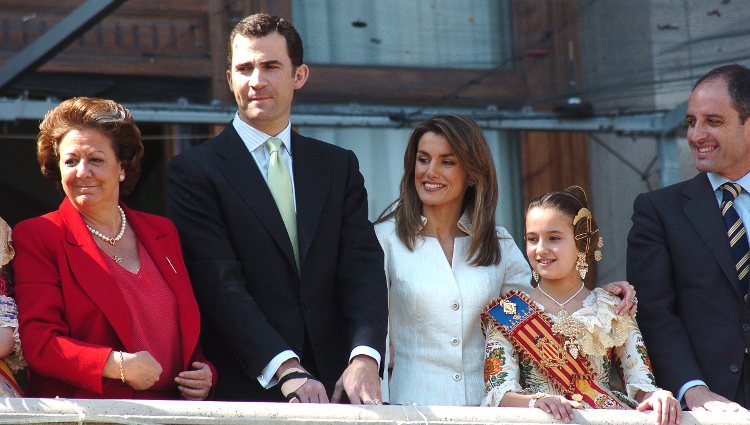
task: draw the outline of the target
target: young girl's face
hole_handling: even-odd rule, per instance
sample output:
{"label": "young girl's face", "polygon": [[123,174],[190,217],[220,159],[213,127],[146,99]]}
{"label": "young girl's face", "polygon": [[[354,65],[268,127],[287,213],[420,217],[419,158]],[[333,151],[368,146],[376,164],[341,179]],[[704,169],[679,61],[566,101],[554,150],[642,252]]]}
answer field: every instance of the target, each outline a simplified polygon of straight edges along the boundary
{"label": "young girl's face", "polygon": [[563,279],[579,279],[575,266],[577,259],[578,251],[576,247],[572,223],[573,218],[553,208],[533,208],[526,214],[526,253],[531,266],[546,281],[551,281]]}

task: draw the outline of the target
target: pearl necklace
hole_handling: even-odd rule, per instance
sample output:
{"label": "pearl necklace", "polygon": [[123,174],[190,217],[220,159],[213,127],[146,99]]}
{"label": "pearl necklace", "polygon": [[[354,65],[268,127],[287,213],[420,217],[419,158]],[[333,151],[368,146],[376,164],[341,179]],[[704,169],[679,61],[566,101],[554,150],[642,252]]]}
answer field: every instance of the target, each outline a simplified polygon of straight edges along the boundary
{"label": "pearl necklace", "polygon": [[127,221],[126,216],[122,208],[118,205],[117,207],[121,218],[121,225],[119,233],[113,238],[109,238],[99,231],[87,224],[87,228],[93,235],[98,237],[113,246],[123,237],[126,227]]}
{"label": "pearl necklace", "polygon": [[568,313],[565,309],[565,305],[571,301],[584,289],[584,284],[582,280],[581,285],[577,291],[569,298],[565,301],[561,303],[554,298],[542,289],[541,282],[540,282],[537,287],[541,293],[554,302],[559,306],[560,310],[558,313],[558,317],[564,317],[568,315]]}

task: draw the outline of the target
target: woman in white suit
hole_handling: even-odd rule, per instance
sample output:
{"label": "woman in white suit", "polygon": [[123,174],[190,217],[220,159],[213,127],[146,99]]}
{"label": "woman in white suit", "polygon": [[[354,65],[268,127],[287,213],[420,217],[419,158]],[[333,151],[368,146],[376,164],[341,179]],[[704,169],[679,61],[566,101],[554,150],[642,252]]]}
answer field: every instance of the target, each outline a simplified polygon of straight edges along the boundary
{"label": "woman in white suit", "polygon": [[[438,115],[418,124],[411,134],[404,157],[404,174],[400,186],[400,196],[376,221],[376,233],[385,254],[385,266],[389,289],[389,353],[386,365],[391,372],[388,387],[390,404],[443,405],[479,405],[484,394],[483,363],[485,342],[480,328],[480,313],[490,300],[511,290],[532,290],[530,268],[507,230],[494,224],[498,195],[498,185],[490,150],[482,133],[474,121],[460,115]],[[626,301],[635,294],[629,284],[618,282],[609,286],[612,293],[624,292]]]}

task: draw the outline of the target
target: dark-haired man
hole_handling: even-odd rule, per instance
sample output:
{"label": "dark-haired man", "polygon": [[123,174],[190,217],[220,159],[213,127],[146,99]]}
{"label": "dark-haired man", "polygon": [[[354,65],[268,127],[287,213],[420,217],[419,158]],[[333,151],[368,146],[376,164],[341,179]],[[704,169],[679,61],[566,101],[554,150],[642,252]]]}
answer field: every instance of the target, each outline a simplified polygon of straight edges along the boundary
{"label": "dark-haired man", "polygon": [[652,361],[657,382],[663,387],[675,392],[691,410],[738,411],[750,406],[750,308],[747,302],[750,261],[746,230],[750,220],[750,123],[750,69],[739,65],[729,65],[714,69],[698,80],[689,98],[686,118],[688,129],[687,137],[699,175],[689,180],[638,196],[634,203],[633,225],[628,237],[627,279],[636,286],[640,300],[639,321]]}
{"label": "dark-haired man", "polygon": [[297,402],[341,401],[344,391],[352,403],[380,404],[379,364],[383,355],[387,322],[387,306],[383,254],[367,216],[367,195],[354,153],[291,131],[290,114],[294,92],[304,86],[310,71],[303,61],[302,41],[293,26],[285,19],[258,13],[242,20],[230,34],[227,80],[239,109],[232,123],[217,137],[174,158],[168,167],[167,184],[170,213],[180,232],[186,261],[202,315],[205,352],[219,370],[218,400],[286,400]]}

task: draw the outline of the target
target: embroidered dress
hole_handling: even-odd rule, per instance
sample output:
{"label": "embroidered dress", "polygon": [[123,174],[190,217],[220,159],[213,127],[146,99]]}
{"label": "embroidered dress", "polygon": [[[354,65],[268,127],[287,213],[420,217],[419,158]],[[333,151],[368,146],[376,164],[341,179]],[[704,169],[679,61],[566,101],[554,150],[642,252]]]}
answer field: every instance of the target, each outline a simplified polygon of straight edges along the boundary
{"label": "embroidered dress", "polygon": [[22,397],[22,392],[17,383],[13,374],[24,368],[26,364],[22,354],[21,345],[18,330],[18,314],[16,304],[12,296],[12,276],[8,270],[8,264],[13,257],[14,253],[11,241],[11,229],[4,220],[0,218],[0,327],[6,327],[13,328],[14,351],[0,360],[0,397]]}
{"label": "embroidered dress", "polygon": [[[614,311],[621,299],[597,287],[583,302],[583,307],[564,319],[543,312],[544,308],[538,303],[534,304],[553,324],[552,330],[576,347],[568,351],[569,356],[571,351],[586,357],[594,372],[594,382],[611,394],[621,403],[630,407],[636,407],[635,395],[638,391],[649,392],[658,390],[640,331],[634,318],[618,316]],[[564,395],[559,386],[552,384],[540,367],[523,351],[518,351],[493,320],[484,315],[482,327],[486,337],[484,378],[485,386],[484,406],[498,406],[507,391],[528,394],[542,392],[554,395]],[[610,373],[614,367],[625,387],[626,394],[610,388]],[[596,408],[582,400],[585,407]]]}
{"label": "embroidered dress", "polygon": [[[434,237],[418,238],[412,252],[396,236],[394,221],[386,221],[375,226],[376,233],[385,254],[385,268],[389,289],[389,336],[394,353],[393,373],[388,387],[390,404],[423,405],[479,405],[482,399],[482,368],[484,339],[481,333],[479,315],[486,304],[497,295],[513,290],[531,291],[529,267],[509,233],[502,227],[497,228],[502,257],[500,264],[484,267],[473,266],[466,261],[471,236],[455,238],[452,263],[448,263],[440,244]],[[459,221],[459,228],[471,235],[471,224],[465,214]]]}

